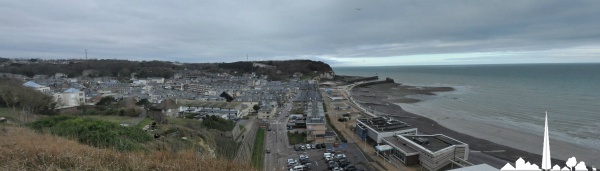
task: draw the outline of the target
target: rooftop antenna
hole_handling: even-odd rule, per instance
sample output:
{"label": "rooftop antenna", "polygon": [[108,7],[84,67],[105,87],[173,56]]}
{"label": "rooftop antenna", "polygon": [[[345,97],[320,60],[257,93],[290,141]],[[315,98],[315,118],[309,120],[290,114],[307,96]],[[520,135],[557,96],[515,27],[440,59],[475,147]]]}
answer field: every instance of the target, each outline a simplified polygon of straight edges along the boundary
{"label": "rooftop antenna", "polygon": [[86,60],[88,60],[87,51],[87,49],[85,49],[85,56]]}
{"label": "rooftop antenna", "polygon": [[247,57],[247,62],[249,62],[248,58],[248,54],[246,55]]}

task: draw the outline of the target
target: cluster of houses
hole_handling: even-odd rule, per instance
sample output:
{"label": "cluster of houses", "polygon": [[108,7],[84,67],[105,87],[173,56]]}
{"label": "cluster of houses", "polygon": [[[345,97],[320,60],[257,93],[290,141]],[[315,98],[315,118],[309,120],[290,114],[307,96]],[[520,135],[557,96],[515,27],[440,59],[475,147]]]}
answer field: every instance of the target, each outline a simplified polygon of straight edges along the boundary
{"label": "cluster of houses", "polygon": [[299,90],[292,99],[293,105],[290,115],[290,122],[286,124],[288,128],[304,128],[304,132],[306,135],[306,142],[325,143],[333,143],[336,139],[336,134],[332,130],[328,130],[326,125],[327,123],[322,98],[319,93],[317,83],[313,81],[308,81],[299,85]]}
{"label": "cluster of houses", "polygon": [[93,105],[103,97],[111,96],[116,99],[133,98],[138,100],[145,99],[157,105],[168,116],[178,117],[185,114],[218,115],[227,119],[234,119],[243,117],[254,111],[253,107],[257,105],[261,108],[257,111],[259,119],[267,119],[273,117],[280,106],[295,95],[309,80],[301,80],[293,79],[289,81],[268,81],[266,76],[257,76],[253,74],[245,74],[241,76],[234,76],[224,73],[212,73],[184,70],[177,73],[170,79],[160,78],[137,78],[133,73],[129,79],[121,80],[111,77],[99,77],[95,78],[85,77],[68,78],[65,74],[59,73],[52,75],[36,75],[32,77],[7,73],[0,73],[0,77],[10,77],[25,80],[23,86],[27,86],[54,97],[58,109],[75,107],[82,105]]}

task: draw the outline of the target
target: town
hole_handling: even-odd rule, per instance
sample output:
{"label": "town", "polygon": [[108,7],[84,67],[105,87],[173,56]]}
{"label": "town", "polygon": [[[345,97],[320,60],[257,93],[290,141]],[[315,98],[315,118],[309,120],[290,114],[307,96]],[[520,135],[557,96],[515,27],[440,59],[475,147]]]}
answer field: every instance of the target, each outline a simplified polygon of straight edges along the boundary
{"label": "town", "polygon": [[[179,70],[169,77],[152,77],[140,78],[137,73],[131,73],[126,79],[106,76],[98,77],[89,74],[95,71],[85,70],[80,76],[70,77],[65,73],[37,74],[30,77],[25,75],[9,73],[0,73],[0,77],[23,81],[22,86],[38,91],[52,98],[54,109],[63,114],[72,114],[82,110],[84,115],[95,116],[112,115],[121,116],[110,120],[124,127],[137,126],[157,138],[174,136],[178,139],[187,140],[189,135],[182,134],[178,131],[158,131],[157,127],[174,123],[178,120],[195,120],[205,128],[221,130],[237,147],[233,151],[219,150],[212,156],[222,156],[240,162],[250,162],[255,168],[263,170],[399,170],[445,170],[472,167],[493,170],[488,164],[474,165],[469,159],[469,145],[442,134],[419,134],[418,129],[392,116],[382,114],[364,107],[351,96],[352,87],[373,84],[395,82],[391,79],[379,80],[378,76],[368,77],[337,76],[331,71],[313,74],[309,77],[304,76],[305,73],[296,72],[284,80],[272,80],[268,76],[254,73],[209,72],[194,70]],[[54,60],[39,61],[21,60],[2,63],[6,66],[18,64],[27,65],[31,63],[49,63],[53,65],[71,65],[74,61]],[[267,62],[253,62],[252,67],[257,68],[278,69]],[[118,108],[113,108],[114,104],[124,104]],[[220,122],[207,122],[218,119]]]}

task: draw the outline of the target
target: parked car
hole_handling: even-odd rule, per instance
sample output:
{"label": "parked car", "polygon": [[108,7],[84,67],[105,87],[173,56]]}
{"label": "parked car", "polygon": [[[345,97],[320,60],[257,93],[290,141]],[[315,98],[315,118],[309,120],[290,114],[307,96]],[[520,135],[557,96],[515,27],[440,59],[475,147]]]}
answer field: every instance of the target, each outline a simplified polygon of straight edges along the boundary
{"label": "parked car", "polygon": [[266,153],[269,154],[271,152],[270,149],[266,149]]}
{"label": "parked car", "polygon": [[338,167],[335,167],[331,170],[334,171],[343,171],[342,168]]}
{"label": "parked car", "polygon": [[344,167],[349,165],[352,164],[348,161],[347,160],[343,161],[338,163],[338,164],[340,167]]}
{"label": "parked car", "polygon": [[311,145],[310,144],[306,144],[306,149],[311,149]]}
{"label": "parked car", "polygon": [[305,165],[305,164],[309,164],[312,162],[310,160],[306,158],[307,159],[300,159],[300,164]]}
{"label": "parked car", "polygon": [[311,169],[311,165],[313,164],[310,163],[305,163],[307,164],[303,164],[304,168],[308,170]]}
{"label": "parked car", "polygon": [[316,149],[316,144],[311,144],[311,148],[314,149]]}
{"label": "parked car", "polygon": [[349,166],[344,167],[344,171],[353,171],[357,170],[355,166],[351,165],[347,165]]}
{"label": "parked car", "polygon": [[300,147],[302,151],[306,150],[306,147],[303,145],[300,146]]}
{"label": "parked car", "polygon": [[327,152],[323,154],[323,156],[324,158],[331,157],[332,153],[327,153]]}
{"label": "parked car", "polygon": [[301,171],[308,170],[302,165],[298,165],[296,166],[292,166],[294,167],[290,168],[290,171]]}
{"label": "parked car", "polygon": [[327,149],[326,152],[329,153],[333,153],[335,151],[332,149]]}
{"label": "parked car", "polygon": [[346,158],[346,155],[344,154],[338,154],[335,156],[337,160],[338,159]]}
{"label": "parked car", "polygon": [[332,169],[338,167],[338,164],[334,161],[329,161],[328,164],[328,169]]}
{"label": "parked car", "polygon": [[297,161],[294,159],[288,159],[287,162],[289,167],[291,167],[297,165]]}
{"label": "parked car", "polygon": [[302,154],[300,155],[300,159],[307,159],[310,157],[306,156],[308,155]]}
{"label": "parked car", "polygon": [[296,145],[295,147],[294,145],[294,150],[296,151],[300,151],[302,149],[300,147]]}

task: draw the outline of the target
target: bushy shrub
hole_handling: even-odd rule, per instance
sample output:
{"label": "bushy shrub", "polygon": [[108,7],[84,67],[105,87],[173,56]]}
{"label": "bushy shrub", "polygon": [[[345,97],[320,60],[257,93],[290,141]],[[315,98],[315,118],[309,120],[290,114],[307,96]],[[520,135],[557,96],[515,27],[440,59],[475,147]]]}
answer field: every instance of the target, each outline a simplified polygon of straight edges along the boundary
{"label": "bushy shrub", "polygon": [[79,118],[68,116],[56,116],[43,119],[34,122],[29,126],[39,131],[48,131],[53,134],[70,138],[75,139],[81,143],[87,144],[92,146],[104,148],[114,148],[123,151],[129,151],[141,149],[140,143],[143,143],[151,140],[151,136],[145,133],[143,130],[131,127],[124,127],[112,122],[89,118]]}
{"label": "bushy shrub", "polygon": [[204,127],[210,129],[216,129],[224,132],[233,130],[235,124],[233,121],[224,119],[220,117],[212,115],[210,116],[206,116],[204,120],[203,118],[202,125]]}
{"label": "bushy shrub", "polygon": [[60,116],[47,117],[49,118],[41,119],[31,123],[29,126],[37,131],[43,131],[44,128],[47,128],[52,127],[56,125],[61,122],[68,120],[75,119],[76,117],[64,115],[58,115]]}

